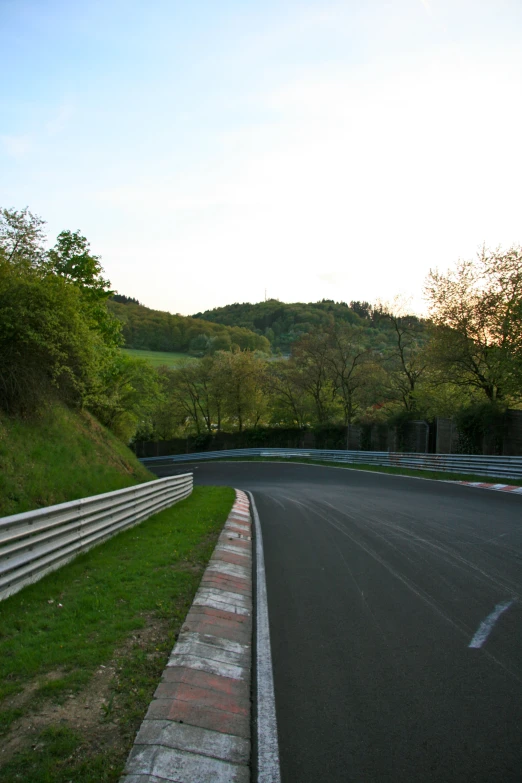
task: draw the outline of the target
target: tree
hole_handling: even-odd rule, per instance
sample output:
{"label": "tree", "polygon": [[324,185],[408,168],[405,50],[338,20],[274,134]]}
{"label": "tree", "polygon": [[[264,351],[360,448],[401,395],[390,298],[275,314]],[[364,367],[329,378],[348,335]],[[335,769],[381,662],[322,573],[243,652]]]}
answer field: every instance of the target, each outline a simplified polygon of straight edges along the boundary
{"label": "tree", "polygon": [[4,259],[15,266],[28,268],[37,266],[43,261],[45,253],[44,247],[45,235],[44,227],[46,222],[33,213],[32,214],[27,207],[20,211],[4,208],[0,209],[0,249]]}
{"label": "tree", "polygon": [[43,275],[30,267],[23,271],[4,259],[0,264],[0,407],[11,413],[31,413],[52,396],[57,396],[71,404],[82,404],[88,387],[97,372],[101,343],[99,336],[91,331],[83,315],[79,291],[55,275]]}
{"label": "tree", "polygon": [[316,423],[323,427],[330,423],[335,414],[335,407],[336,389],[332,374],[332,368],[330,360],[330,349],[328,335],[325,331],[314,331],[305,335],[292,345],[292,356],[299,371],[299,382],[314,403]]}
{"label": "tree", "polygon": [[198,434],[201,434],[202,420],[202,410],[201,391],[198,376],[197,362],[187,362],[169,373],[170,380],[167,393],[174,404],[183,414],[185,419],[189,421],[193,426]]}
{"label": "tree", "polygon": [[137,424],[150,417],[161,396],[161,385],[158,373],[147,361],[126,355],[122,352],[118,352],[111,362],[106,365],[98,375],[97,381],[88,401],[89,407],[100,421],[124,441],[129,441],[135,432]]}
{"label": "tree", "polygon": [[267,409],[267,398],[265,392],[265,362],[250,351],[236,351],[234,352],[221,352],[215,355],[219,365],[219,375],[223,382],[223,390],[224,394],[223,403],[224,412],[232,424],[241,432],[245,426],[258,426]]}
{"label": "tree", "polygon": [[417,408],[417,395],[419,383],[427,371],[428,361],[425,348],[428,338],[427,332],[422,322],[414,315],[408,314],[404,303],[397,298],[392,305],[381,305],[373,310],[381,322],[387,322],[390,335],[390,343],[388,348],[385,352],[384,361],[388,374],[389,386],[388,392],[392,399],[398,400],[407,412],[414,413]]}
{"label": "tree", "polygon": [[208,335],[204,334],[199,334],[190,341],[189,348],[190,353],[197,356],[204,356],[208,352],[210,347],[210,343]]}
{"label": "tree", "polygon": [[433,351],[438,368],[445,378],[453,383],[477,389],[491,402],[518,401],[522,395],[522,247],[515,245],[505,251],[498,249],[491,252],[484,246],[475,261],[459,261],[453,269],[444,274],[432,270],[427,280],[425,291],[430,304],[430,312],[435,328],[433,334]]}
{"label": "tree", "polygon": [[55,245],[47,254],[49,268],[52,272],[77,285],[90,301],[107,299],[115,293],[110,290],[110,282],[102,277],[103,270],[100,261],[100,257],[92,254],[87,239],[77,231],[73,232],[66,230],[59,234]]}
{"label": "tree", "polygon": [[371,304],[365,301],[351,301],[349,305],[350,309],[357,314],[360,318],[365,319],[371,319],[373,309]]}
{"label": "tree", "polygon": [[110,287],[110,281],[104,278],[100,257],[92,254],[87,239],[78,232],[62,231],[58,236],[55,246],[48,252],[45,267],[47,272],[58,276],[79,289],[85,314],[90,326],[101,333],[106,346],[118,347],[122,344],[121,327],[120,323],[107,309],[107,301],[113,293]]}
{"label": "tree", "polygon": [[98,257],[90,255],[88,241],[77,232],[61,232],[54,249],[46,253],[44,249],[43,221],[26,209],[20,211],[4,209],[0,211],[0,406],[9,411],[31,413],[52,396],[59,396],[71,405],[99,405],[100,380],[119,357],[121,325],[107,311],[106,300],[110,293]]}
{"label": "tree", "polygon": [[293,360],[280,359],[267,365],[267,391],[271,394],[269,403],[272,413],[272,420],[278,423],[282,421],[301,428],[305,426],[309,412],[309,402],[307,393],[302,380],[300,372]]}
{"label": "tree", "polygon": [[342,325],[333,325],[328,332],[329,350],[327,356],[327,361],[331,369],[333,382],[337,393],[341,401],[345,425],[350,425],[361,401],[359,393],[365,382],[364,362],[368,359],[369,352],[362,343],[360,329],[344,324]]}

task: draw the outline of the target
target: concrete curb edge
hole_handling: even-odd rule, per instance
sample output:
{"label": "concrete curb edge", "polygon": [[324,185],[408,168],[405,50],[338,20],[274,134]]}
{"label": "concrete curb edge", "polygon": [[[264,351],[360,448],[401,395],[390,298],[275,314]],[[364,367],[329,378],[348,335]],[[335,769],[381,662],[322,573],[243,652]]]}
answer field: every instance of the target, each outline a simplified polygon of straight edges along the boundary
{"label": "concrete curb edge", "polygon": [[248,496],[236,489],[236,499],[219,538],[200,585],[128,758],[121,783],[251,783],[251,753],[252,593],[252,521]]}
{"label": "concrete curb edge", "polygon": [[506,492],[516,494],[522,494],[522,487],[520,486],[496,483],[498,484],[483,482],[455,481],[450,482],[451,483],[478,488]]}

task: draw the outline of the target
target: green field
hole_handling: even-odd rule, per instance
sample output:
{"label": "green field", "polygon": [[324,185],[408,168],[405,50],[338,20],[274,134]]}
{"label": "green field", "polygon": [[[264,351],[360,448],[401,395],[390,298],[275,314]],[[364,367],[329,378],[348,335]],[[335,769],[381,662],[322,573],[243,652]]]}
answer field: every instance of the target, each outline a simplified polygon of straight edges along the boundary
{"label": "green field", "polygon": [[154,366],[157,367],[164,365],[169,366],[176,366],[188,360],[193,360],[195,358],[185,353],[175,352],[164,352],[135,349],[121,349],[127,354],[136,358],[144,359]]}

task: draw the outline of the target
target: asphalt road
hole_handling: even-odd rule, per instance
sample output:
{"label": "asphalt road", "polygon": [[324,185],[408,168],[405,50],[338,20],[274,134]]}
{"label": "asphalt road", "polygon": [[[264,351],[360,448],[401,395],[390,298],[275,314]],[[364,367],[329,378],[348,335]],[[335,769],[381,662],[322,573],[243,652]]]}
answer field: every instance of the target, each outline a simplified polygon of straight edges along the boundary
{"label": "asphalt road", "polygon": [[213,463],[194,466],[195,484],[225,484],[253,492],[263,531],[282,779],[283,783],[411,782],[522,782],[522,497],[442,483],[340,469],[280,463]]}

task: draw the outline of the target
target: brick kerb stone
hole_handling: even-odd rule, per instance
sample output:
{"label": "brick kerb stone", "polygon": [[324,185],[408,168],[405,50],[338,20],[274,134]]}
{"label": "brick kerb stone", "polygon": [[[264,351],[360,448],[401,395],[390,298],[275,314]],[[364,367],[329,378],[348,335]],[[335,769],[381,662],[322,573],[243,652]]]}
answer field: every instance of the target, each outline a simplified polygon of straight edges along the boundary
{"label": "brick kerb stone", "polygon": [[166,783],[250,783],[250,702],[252,603],[252,528],[248,501],[246,494],[236,489],[236,500],[226,522],[157,690],[137,736],[120,783]]}

